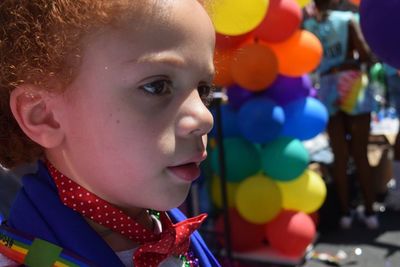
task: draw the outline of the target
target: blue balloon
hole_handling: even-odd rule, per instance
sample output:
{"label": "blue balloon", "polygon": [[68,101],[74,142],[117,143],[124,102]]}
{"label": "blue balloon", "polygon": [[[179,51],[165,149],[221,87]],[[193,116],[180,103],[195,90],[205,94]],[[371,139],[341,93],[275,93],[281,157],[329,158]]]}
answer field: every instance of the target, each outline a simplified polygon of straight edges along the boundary
{"label": "blue balloon", "polygon": [[320,133],[325,130],[328,120],[329,116],[326,108],[320,101],[312,97],[307,97],[292,102],[282,107],[285,113],[285,123],[282,131],[282,135],[303,140],[311,139]]}
{"label": "blue balloon", "polygon": [[383,61],[396,68],[400,68],[400,55],[399,51],[400,43],[400,35],[396,29],[400,23],[400,18],[399,14],[400,8],[400,0],[361,0],[359,12],[360,14],[360,23],[363,34],[366,41],[373,52],[377,56]]}
{"label": "blue balloon", "polygon": [[[221,115],[222,133],[224,138],[235,137],[240,137],[242,136],[237,123],[237,111],[232,108],[232,106],[226,104],[222,104],[224,105],[221,105]],[[217,134],[217,128],[216,130],[217,125],[216,116],[215,117],[216,112],[213,108],[212,112],[214,119],[214,125],[210,133],[211,136],[216,136]]]}
{"label": "blue balloon", "polygon": [[265,143],[275,139],[280,135],[285,121],[285,116],[282,107],[278,105],[273,101],[262,97],[254,98],[246,102],[240,109],[238,115],[238,125],[241,132],[244,137],[251,142],[258,143]]}

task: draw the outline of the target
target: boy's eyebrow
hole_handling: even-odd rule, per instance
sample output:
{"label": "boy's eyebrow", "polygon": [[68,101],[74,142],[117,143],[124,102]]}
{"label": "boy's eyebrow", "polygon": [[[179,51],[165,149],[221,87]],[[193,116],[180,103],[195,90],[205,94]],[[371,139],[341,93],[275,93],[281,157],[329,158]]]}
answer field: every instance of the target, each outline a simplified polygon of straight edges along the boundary
{"label": "boy's eyebrow", "polygon": [[[166,64],[174,66],[181,68],[183,68],[187,67],[187,64],[182,57],[179,56],[172,53],[164,52],[162,53],[153,53],[142,56],[136,59],[130,60],[129,60],[125,63],[149,63]],[[212,78],[215,74],[215,70],[213,65],[212,65],[207,68],[207,72],[210,77]]]}
{"label": "boy's eyebrow", "polygon": [[131,60],[127,62],[144,63],[160,63],[172,65],[179,67],[185,67],[185,61],[180,57],[171,53],[152,53],[140,57],[134,60]]}

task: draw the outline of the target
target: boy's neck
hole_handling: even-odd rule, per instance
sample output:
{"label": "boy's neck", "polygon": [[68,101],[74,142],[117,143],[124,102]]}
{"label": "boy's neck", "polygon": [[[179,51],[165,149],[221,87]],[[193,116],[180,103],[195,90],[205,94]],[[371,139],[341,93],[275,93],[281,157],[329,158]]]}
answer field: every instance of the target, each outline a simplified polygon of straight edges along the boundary
{"label": "boy's neck", "polygon": [[[133,249],[139,245],[128,238],[124,236],[119,233],[115,232],[108,228],[99,224],[94,221],[90,219],[85,217],[85,219],[88,223],[101,237],[112,249],[112,250],[117,252],[122,251]],[[154,230],[155,225],[151,217],[148,213],[146,209],[145,208],[134,217],[134,219],[143,226],[149,229]]]}

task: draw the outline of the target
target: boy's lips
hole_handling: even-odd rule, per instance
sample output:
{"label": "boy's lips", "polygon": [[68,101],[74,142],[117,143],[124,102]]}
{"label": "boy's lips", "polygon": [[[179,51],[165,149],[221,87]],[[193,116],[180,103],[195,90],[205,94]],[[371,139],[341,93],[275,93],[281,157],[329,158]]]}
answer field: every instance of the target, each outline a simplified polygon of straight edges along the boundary
{"label": "boy's lips", "polygon": [[192,163],[182,164],[184,165],[171,166],[167,168],[170,172],[171,172],[177,177],[185,181],[192,182],[197,179],[200,175],[200,170],[199,165],[193,162]]}
{"label": "boy's lips", "polygon": [[167,169],[177,177],[185,181],[192,182],[197,179],[200,175],[200,168],[199,166],[202,161],[207,157],[207,153],[208,152],[204,151],[203,152],[197,155],[190,160],[185,162],[183,162],[177,165],[167,167]]}

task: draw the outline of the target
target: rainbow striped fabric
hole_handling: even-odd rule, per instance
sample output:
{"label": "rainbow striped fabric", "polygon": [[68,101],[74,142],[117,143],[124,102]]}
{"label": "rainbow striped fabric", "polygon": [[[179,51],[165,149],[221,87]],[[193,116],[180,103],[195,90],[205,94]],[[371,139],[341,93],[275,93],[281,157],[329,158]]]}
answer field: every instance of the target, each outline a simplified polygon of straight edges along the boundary
{"label": "rainbow striped fabric", "polygon": [[33,238],[25,234],[16,231],[4,225],[0,225],[0,253],[14,261],[20,264],[23,264],[30,267],[77,267],[94,266],[78,256],[56,245],[39,238]]}

